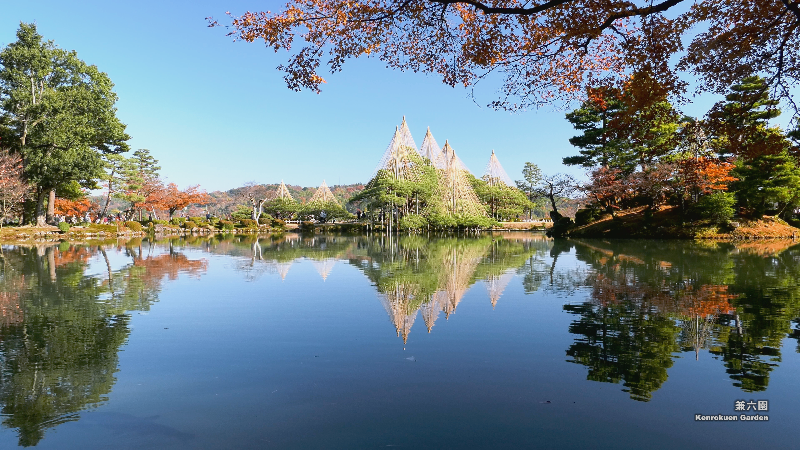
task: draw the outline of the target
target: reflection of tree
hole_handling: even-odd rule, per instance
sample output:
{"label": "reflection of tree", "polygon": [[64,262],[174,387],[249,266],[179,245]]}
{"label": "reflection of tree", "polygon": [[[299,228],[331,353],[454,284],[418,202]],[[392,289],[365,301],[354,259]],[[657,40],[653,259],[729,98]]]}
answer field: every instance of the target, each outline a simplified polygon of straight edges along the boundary
{"label": "reflection of tree", "polygon": [[770,373],[780,361],[781,340],[792,333],[791,321],[800,315],[800,289],[796,281],[800,278],[800,248],[770,242],[761,248],[748,243],[741,246],[732,244],[623,241],[611,243],[599,241],[575,241],[576,256],[591,267],[591,272],[575,284],[591,287],[591,300],[580,305],[567,305],[564,309],[582,316],[570,326],[570,331],[580,336],[566,353],[576,362],[590,366],[589,378],[601,381],[623,382],[634,398],[643,400],[666,379],[666,369],[671,366],[670,354],[678,348],[694,352],[697,359],[702,348],[721,358],[735,385],[748,392],[766,390]]}
{"label": "reflection of tree", "polygon": [[[90,258],[96,254],[106,256],[105,247],[73,246],[63,243],[57,247],[44,247],[4,249],[2,255],[3,270],[0,285],[0,299],[12,299],[10,314],[4,314],[0,326],[0,401],[5,426],[19,429],[19,444],[25,446],[35,445],[43,438],[45,430],[67,421],[78,420],[80,411],[104,401],[115,381],[119,349],[130,333],[126,310],[147,309],[156,298],[163,276],[175,277],[180,272],[199,273],[205,269],[205,262],[191,261],[176,253],[144,257],[132,247],[124,249],[133,259],[132,263],[116,271],[109,270],[106,279],[84,275]],[[9,300],[0,300],[3,310],[8,310]]]}
{"label": "reflection of tree", "polygon": [[649,401],[653,392],[667,380],[667,369],[672,366],[672,353],[678,350],[676,339],[679,329],[672,320],[657,313],[645,292],[641,292],[635,285],[624,284],[620,286],[609,285],[615,289],[609,290],[607,285],[593,291],[593,301],[575,305],[565,305],[564,310],[581,317],[569,326],[570,332],[579,336],[566,352],[575,362],[589,367],[588,380],[615,383],[622,382],[625,391],[630,393],[632,400]]}
{"label": "reflection of tree", "polygon": [[454,313],[466,292],[480,279],[486,283],[490,302],[495,305],[513,274],[508,271],[520,267],[534,250],[528,244],[530,239],[505,239],[500,236],[464,239],[450,238],[427,239],[417,236],[408,236],[398,238],[381,236],[360,241],[350,256],[350,263],[360,269],[376,285],[379,295],[398,334],[406,342],[411,328],[420,312],[429,333],[442,312],[447,318]]}

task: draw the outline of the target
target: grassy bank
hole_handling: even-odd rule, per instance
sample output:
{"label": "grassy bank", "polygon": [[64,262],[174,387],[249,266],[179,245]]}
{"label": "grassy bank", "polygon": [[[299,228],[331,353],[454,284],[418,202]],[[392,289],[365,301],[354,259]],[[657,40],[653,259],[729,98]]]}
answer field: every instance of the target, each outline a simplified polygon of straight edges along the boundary
{"label": "grassy bank", "polygon": [[717,224],[707,221],[690,221],[681,214],[678,207],[666,207],[650,213],[645,206],[618,212],[613,218],[609,213],[584,226],[576,226],[568,230],[565,236],[585,238],[651,238],[682,239],[753,239],[800,238],[800,230],[775,217],[765,216],[758,218],[740,218],[724,224]]}

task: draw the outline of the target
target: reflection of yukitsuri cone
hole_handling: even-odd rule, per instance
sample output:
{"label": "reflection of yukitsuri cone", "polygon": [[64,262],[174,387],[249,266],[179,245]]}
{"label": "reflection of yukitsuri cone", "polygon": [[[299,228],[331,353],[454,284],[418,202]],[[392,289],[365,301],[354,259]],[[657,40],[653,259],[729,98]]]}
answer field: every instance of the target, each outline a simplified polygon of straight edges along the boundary
{"label": "reflection of yukitsuri cone", "polygon": [[439,291],[434,295],[441,306],[446,318],[455,311],[457,306],[470,286],[470,283],[481,258],[488,248],[484,247],[464,247],[466,248],[453,249],[445,256],[445,260],[442,268],[445,279],[443,285],[443,289]]}
{"label": "reflection of yukitsuri cone", "polygon": [[490,185],[494,186],[500,184],[504,184],[508,186],[514,186],[514,183],[503,168],[496,156],[493,149],[492,151],[490,160],[484,171],[483,179]]}
{"label": "reflection of yukitsuri cone", "polygon": [[294,200],[285,184],[283,180],[282,180],[278,190],[276,194],[276,198],[278,198],[290,200]]}
{"label": "reflection of yukitsuri cone", "polygon": [[410,330],[413,325],[417,315],[418,309],[410,310],[414,297],[414,290],[408,285],[399,284],[385,292],[381,293],[380,298],[389,317],[396,329],[398,337],[402,336],[404,344],[406,343]]}
{"label": "reflection of yukitsuri cone", "polygon": [[311,198],[309,202],[310,203],[316,202],[323,203],[333,202],[336,203],[336,199],[326,184],[324,180],[320,186]]}
{"label": "reflection of yukitsuri cone", "polygon": [[322,260],[316,260],[312,261],[312,263],[324,282],[326,280],[333,267],[336,263],[336,259],[326,259]]}
{"label": "reflection of yukitsuri cone", "polygon": [[442,308],[439,302],[439,299],[435,294],[431,296],[430,300],[422,305],[420,309],[428,331],[430,333],[433,326],[438,317],[439,313]]}
{"label": "reflection of yukitsuri cone", "polygon": [[[286,262],[282,263],[277,263],[276,266],[277,271],[283,281],[285,279],[293,263],[291,262]],[[325,278],[328,277],[326,273]],[[329,269],[328,272],[330,271]]]}
{"label": "reflection of yukitsuri cone", "polygon": [[489,276],[485,283],[493,309],[494,309],[499,299],[514,276],[511,272],[498,276]]}
{"label": "reflection of yukitsuri cone", "polygon": [[429,128],[428,128],[421,147],[420,152],[423,157],[429,159],[434,167],[441,169],[445,168],[442,158],[442,151],[433,136]]}

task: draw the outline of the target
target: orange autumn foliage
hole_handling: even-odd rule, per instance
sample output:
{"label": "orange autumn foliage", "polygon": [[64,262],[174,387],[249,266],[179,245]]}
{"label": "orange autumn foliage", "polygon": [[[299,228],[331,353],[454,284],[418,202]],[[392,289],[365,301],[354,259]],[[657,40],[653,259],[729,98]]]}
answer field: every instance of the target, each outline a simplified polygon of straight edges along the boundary
{"label": "orange autumn foliage", "polygon": [[74,216],[79,217],[84,215],[88,211],[94,209],[96,205],[86,198],[78,200],[71,200],[60,198],[56,198],[54,205],[54,213],[63,216]]}
{"label": "orange autumn foliage", "polygon": [[152,203],[156,208],[168,211],[170,218],[177,211],[193,204],[204,204],[210,202],[211,198],[206,192],[200,190],[198,185],[189,187],[181,192],[175,183],[170,183],[169,185],[153,192],[148,198],[148,203]]}
{"label": "orange autumn foliage", "polygon": [[726,190],[729,183],[738,180],[730,174],[734,167],[731,163],[708,157],[696,157],[685,159],[679,162],[678,169],[680,182],[688,193],[707,194],[715,191]]}
{"label": "orange autumn foliage", "polygon": [[[490,74],[501,83],[499,99],[490,103],[495,108],[517,109],[582,97],[586,86],[603,85],[621,87],[633,73],[648,73],[671,94],[680,93],[686,86],[680,75],[692,74],[703,90],[719,91],[750,74],[762,73],[776,92],[784,98],[791,97],[789,89],[800,77],[800,36],[800,4],[793,0],[759,0],[748,2],[732,0],[567,0],[538,1],[514,0],[426,0],[353,2],[349,0],[292,0],[279,12],[249,12],[231,19],[229,36],[249,42],[263,40],[268,48],[290,52],[289,62],[279,67],[290,90],[318,89],[325,81],[317,71],[326,64],[333,73],[341,70],[346,59],[364,56],[376,58],[392,69],[438,74],[446,85],[472,86]],[[209,17],[210,27],[220,24]]]}

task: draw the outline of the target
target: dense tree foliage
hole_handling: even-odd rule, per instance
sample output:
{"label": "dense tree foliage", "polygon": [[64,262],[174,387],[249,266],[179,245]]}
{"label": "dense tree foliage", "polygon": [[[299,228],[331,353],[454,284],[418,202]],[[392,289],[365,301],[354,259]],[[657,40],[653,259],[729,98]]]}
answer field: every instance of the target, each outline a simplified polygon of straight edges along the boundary
{"label": "dense tree foliage", "polygon": [[[741,212],[758,217],[768,211],[773,211],[789,219],[800,200],[797,146],[790,140],[793,135],[769,124],[769,120],[779,116],[778,101],[770,97],[768,83],[760,77],[749,77],[731,87],[724,100],[715,104],[703,120],[681,117],[665,100],[639,105],[634,94],[625,90],[600,89],[578,109],[568,114],[567,118],[583,133],[569,141],[580,149],[580,155],[564,158],[564,164],[590,167],[590,181],[583,189],[593,206],[614,214],[616,209],[645,205],[653,209],[665,203],[679,205],[684,213],[694,211],[702,218],[718,222],[722,216],[712,211],[711,204],[724,205],[733,197]],[[731,197],[719,193],[727,189],[735,196]],[[713,199],[703,199],[713,194]]]}
{"label": "dense tree foliage", "polygon": [[37,224],[44,224],[46,199],[52,209],[55,191],[62,184],[75,181],[86,187],[95,187],[96,180],[102,176],[102,155],[106,153],[120,153],[128,150],[125,126],[117,119],[115,105],[118,96],[112,91],[113,84],[106,74],[80,60],[75,52],[61,49],[38,34],[35,25],[22,23],[17,33],[17,40],[0,51],[0,139],[13,151],[22,155],[25,179],[35,187]]}

